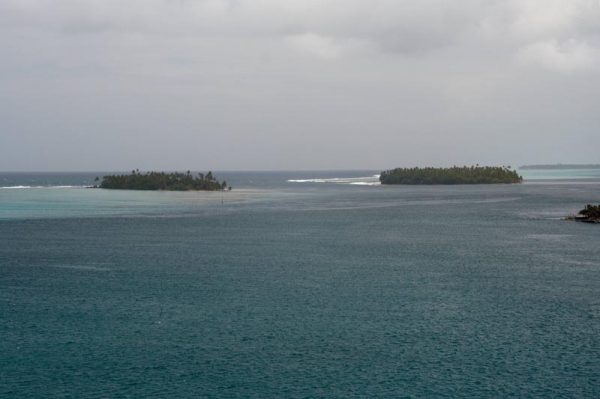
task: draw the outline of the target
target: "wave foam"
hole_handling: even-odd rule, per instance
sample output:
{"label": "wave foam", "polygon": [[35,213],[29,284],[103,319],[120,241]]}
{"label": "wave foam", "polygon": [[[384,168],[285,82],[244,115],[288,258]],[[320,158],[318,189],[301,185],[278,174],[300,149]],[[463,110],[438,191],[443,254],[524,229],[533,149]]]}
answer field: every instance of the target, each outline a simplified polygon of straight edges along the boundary
{"label": "wave foam", "polygon": [[28,186],[21,185],[17,186],[8,186],[0,187],[0,189],[53,189],[74,188],[88,188],[93,186],[82,185],[80,186],[73,185],[55,186]]}
{"label": "wave foam", "polygon": [[379,185],[382,183],[378,182],[351,182],[350,185],[363,185],[372,186]]}
{"label": "wave foam", "polygon": [[298,183],[322,183],[327,182],[327,179],[302,179],[298,180],[290,179],[291,180],[287,180],[287,182]]}
{"label": "wave foam", "polygon": [[365,185],[369,186],[380,185],[379,179],[379,175],[375,175],[367,177],[353,177],[343,178],[339,177],[327,178],[305,179],[293,179],[287,180],[287,182],[294,183],[330,183],[337,184],[360,185]]}

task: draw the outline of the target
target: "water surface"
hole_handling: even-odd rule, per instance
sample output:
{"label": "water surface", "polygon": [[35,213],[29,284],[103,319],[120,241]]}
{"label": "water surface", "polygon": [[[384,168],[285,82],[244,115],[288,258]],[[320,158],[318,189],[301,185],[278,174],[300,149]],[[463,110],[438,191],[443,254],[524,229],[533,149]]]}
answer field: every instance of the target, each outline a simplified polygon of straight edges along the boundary
{"label": "water surface", "polygon": [[[600,180],[589,179],[583,184],[548,181],[544,184],[464,186],[381,186],[355,183],[370,183],[376,171],[343,172],[215,173],[235,188],[226,193],[179,193],[96,190],[81,188],[89,178],[78,175],[62,176],[69,188],[0,189],[0,397],[298,397],[349,396],[372,397],[598,397],[600,393],[600,261],[596,252],[600,236],[598,226],[561,221],[564,215],[577,212],[585,203],[598,203]],[[14,180],[12,186],[38,186],[21,180]]]}

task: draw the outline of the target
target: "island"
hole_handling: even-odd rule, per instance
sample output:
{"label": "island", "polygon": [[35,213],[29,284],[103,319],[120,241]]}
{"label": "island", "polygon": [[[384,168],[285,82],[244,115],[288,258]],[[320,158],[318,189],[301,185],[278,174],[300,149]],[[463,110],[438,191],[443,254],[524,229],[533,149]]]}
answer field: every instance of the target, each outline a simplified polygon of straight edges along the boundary
{"label": "island", "polygon": [[600,204],[596,206],[589,204],[577,214],[579,215],[565,217],[565,220],[575,221],[589,223],[600,223]]}
{"label": "island", "polygon": [[450,168],[437,168],[429,167],[421,168],[417,167],[413,168],[398,168],[381,172],[379,179],[381,184],[390,185],[445,185],[468,184],[502,184],[521,183],[523,179],[516,171],[512,170],[510,166],[506,167],[480,166],[460,167],[454,166]]}
{"label": "island", "polygon": [[[196,177],[188,170],[186,174],[177,172],[169,173],[152,171],[143,174],[137,169],[128,174],[104,176],[100,184],[94,187],[109,189],[142,190],[189,191],[221,191],[226,189],[231,190],[232,188],[227,186],[226,181],[221,182],[217,181],[210,170],[207,174],[199,173]],[[100,179],[97,176],[96,181]]]}
{"label": "island", "polygon": [[600,164],[536,164],[532,165],[524,165],[519,167],[519,170],[561,170],[584,169],[600,169]]}

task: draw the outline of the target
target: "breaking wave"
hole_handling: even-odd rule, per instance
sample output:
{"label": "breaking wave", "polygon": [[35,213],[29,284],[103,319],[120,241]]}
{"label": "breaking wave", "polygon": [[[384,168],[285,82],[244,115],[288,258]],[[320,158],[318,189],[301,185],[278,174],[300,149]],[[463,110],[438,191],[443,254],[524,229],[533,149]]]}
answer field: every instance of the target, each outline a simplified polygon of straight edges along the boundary
{"label": "breaking wave", "polygon": [[30,186],[21,185],[17,186],[0,186],[0,189],[53,189],[74,188],[89,188],[93,186],[82,185],[80,186],[75,185],[71,185],[51,186]]}
{"label": "breaking wave", "polygon": [[354,185],[371,186],[380,185],[379,179],[379,175],[371,175],[373,176],[361,177],[340,177],[326,178],[304,179],[292,179],[286,181],[292,183],[322,183],[341,184]]}

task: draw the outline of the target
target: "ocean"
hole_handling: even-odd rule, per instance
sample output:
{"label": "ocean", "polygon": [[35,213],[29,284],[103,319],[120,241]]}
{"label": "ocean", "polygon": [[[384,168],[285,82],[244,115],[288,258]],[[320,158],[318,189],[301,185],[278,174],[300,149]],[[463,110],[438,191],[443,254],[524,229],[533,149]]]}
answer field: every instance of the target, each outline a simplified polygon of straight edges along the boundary
{"label": "ocean", "polygon": [[0,398],[211,397],[392,397],[397,398],[454,397],[600,397],[600,226],[561,220],[589,203],[600,204],[600,170],[584,172],[524,171],[523,185],[425,186],[378,186],[377,171],[213,172],[234,188],[231,192],[147,192],[87,189],[101,173],[0,173]]}

